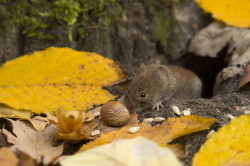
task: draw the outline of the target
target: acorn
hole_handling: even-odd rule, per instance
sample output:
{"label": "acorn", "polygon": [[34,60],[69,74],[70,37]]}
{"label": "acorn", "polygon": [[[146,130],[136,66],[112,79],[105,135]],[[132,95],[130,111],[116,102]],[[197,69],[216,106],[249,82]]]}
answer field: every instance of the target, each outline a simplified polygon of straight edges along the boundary
{"label": "acorn", "polygon": [[109,101],[109,102],[103,105],[100,111],[100,115],[103,122],[108,125],[117,127],[125,125],[129,120],[130,118],[130,114],[127,108],[122,104],[116,101]]}

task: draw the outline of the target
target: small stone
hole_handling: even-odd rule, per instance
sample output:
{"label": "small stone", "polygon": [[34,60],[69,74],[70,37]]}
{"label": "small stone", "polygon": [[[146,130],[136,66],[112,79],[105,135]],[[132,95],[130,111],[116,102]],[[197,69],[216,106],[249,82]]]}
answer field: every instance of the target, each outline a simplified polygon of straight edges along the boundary
{"label": "small stone", "polygon": [[185,116],[187,116],[191,114],[191,109],[189,108],[185,110],[181,113],[181,114]]}
{"label": "small stone", "polygon": [[95,112],[94,115],[95,117],[99,117],[100,116],[100,112]]}
{"label": "small stone", "polygon": [[145,123],[150,123],[155,119],[151,118],[146,118],[142,121]]}
{"label": "small stone", "polygon": [[100,130],[94,130],[91,134],[91,136],[95,136],[100,134]]}
{"label": "small stone", "polygon": [[128,129],[128,132],[131,134],[133,134],[139,131],[140,127],[132,127]]}
{"label": "small stone", "polygon": [[167,119],[163,118],[164,117],[156,117],[155,119],[154,117],[154,122],[161,122]]}
{"label": "small stone", "polygon": [[229,114],[227,114],[227,117],[231,120],[233,120],[235,117],[233,115]]}
{"label": "small stone", "polygon": [[212,136],[211,135],[216,131],[212,130],[206,135],[206,139],[208,139]]}
{"label": "small stone", "polygon": [[181,113],[178,107],[176,106],[171,106],[172,111],[177,115],[180,116],[181,114]]}

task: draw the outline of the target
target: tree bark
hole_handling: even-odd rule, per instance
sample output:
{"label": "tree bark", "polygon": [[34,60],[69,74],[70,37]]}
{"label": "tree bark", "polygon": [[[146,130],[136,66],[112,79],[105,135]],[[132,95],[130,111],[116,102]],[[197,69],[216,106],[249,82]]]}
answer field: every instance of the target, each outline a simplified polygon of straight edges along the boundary
{"label": "tree bark", "polygon": [[172,63],[180,59],[187,51],[187,46],[193,35],[207,23],[207,18],[192,0],[185,0],[179,1],[171,0],[165,1],[161,0],[157,1],[147,0],[129,0],[125,1],[121,0],[108,0],[104,1],[98,0],[93,1],[85,0],[56,0],[52,2],[47,0],[0,0],[0,17],[2,21],[0,36],[0,55],[1,63],[24,54],[28,54],[38,50],[44,49],[50,46],[65,47],[70,47],[77,50],[96,52],[117,62],[128,75],[132,74],[137,68],[142,63],[148,64],[153,62]]}

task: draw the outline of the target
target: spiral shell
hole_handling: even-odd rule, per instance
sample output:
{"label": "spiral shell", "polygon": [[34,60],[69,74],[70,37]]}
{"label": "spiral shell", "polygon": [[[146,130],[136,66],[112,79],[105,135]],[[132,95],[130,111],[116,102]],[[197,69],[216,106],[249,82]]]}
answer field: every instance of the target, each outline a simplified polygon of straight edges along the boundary
{"label": "spiral shell", "polygon": [[122,104],[118,102],[114,101],[111,101],[103,105],[100,112],[101,118],[105,124],[109,125],[110,126],[122,126],[126,124],[129,120],[130,119],[130,115],[128,109]]}

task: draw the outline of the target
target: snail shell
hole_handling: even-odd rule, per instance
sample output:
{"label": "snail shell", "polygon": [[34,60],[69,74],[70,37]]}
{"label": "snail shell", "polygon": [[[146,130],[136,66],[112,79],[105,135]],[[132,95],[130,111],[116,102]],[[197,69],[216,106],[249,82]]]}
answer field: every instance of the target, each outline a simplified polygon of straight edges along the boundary
{"label": "snail shell", "polygon": [[128,109],[122,104],[118,102],[114,101],[111,101],[103,105],[100,112],[101,118],[105,124],[109,125],[110,126],[122,126],[126,124],[129,120],[130,119],[130,115]]}

